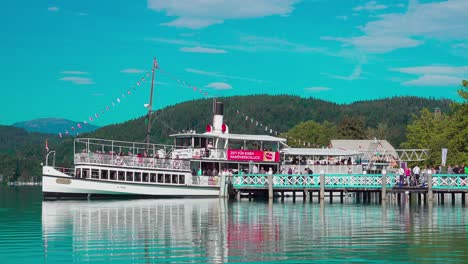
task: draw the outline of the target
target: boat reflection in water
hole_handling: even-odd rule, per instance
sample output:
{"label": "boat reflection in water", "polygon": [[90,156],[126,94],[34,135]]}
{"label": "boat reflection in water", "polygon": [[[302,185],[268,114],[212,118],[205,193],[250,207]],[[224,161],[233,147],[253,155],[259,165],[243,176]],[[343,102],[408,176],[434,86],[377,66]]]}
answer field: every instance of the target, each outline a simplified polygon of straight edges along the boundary
{"label": "boat reflection in water", "polygon": [[65,201],[43,202],[42,219],[44,257],[45,263],[96,262],[130,263],[167,261],[183,263],[192,262],[209,263],[307,260],[320,262],[333,261],[346,263],[367,260],[371,262],[392,262],[419,263],[428,260],[439,262],[442,258],[462,263],[468,262],[466,221],[468,214],[464,206],[409,206],[405,200],[401,205],[393,203],[378,205],[365,205],[352,203],[338,204],[322,204],[295,203],[289,200],[282,202],[252,202],[242,201],[230,203],[223,199],[167,199],[161,200],[95,201]]}
{"label": "boat reflection in water", "polygon": [[173,199],[167,200],[91,201],[68,201],[42,202],[42,224],[45,262],[78,262],[82,261],[105,262],[109,261],[118,262],[144,262],[156,259],[164,259],[177,262],[198,261],[202,262],[221,263],[227,259],[226,240],[226,220],[225,215],[226,201],[217,199]]}

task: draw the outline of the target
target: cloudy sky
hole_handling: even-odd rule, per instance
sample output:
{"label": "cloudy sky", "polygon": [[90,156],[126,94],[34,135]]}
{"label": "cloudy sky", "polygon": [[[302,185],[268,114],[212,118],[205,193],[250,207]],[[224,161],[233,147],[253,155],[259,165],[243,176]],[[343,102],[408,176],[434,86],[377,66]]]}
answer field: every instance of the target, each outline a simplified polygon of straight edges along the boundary
{"label": "cloudy sky", "polygon": [[376,0],[183,0],[89,0],[21,1],[7,0],[0,12],[3,39],[0,43],[0,74],[2,94],[0,98],[0,124],[11,124],[18,121],[49,117],[60,117],[78,121],[93,119],[98,126],[128,120],[145,114],[144,104],[148,102],[149,90],[146,74],[151,68],[153,56],[157,58],[161,71],[157,71],[154,104],[156,109],[183,101],[208,97],[253,94],[287,94],[318,98],[340,103],[405,95],[457,99],[456,91],[462,78],[468,78],[468,0]]}

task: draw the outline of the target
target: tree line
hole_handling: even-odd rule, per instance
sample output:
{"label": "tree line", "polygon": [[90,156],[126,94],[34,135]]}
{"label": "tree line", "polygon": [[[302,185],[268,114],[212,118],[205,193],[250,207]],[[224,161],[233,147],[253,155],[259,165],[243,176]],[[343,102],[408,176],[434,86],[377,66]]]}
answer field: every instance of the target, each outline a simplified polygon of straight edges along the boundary
{"label": "tree line", "polygon": [[[427,145],[425,149],[435,142],[443,143],[432,138],[417,144],[413,141],[420,136],[413,132],[412,127],[421,122],[421,118],[433,113],[436,108],[441,112],[441,120],[449,119],[445,124],[438,123],[439,130],[449,123],[454,126],[450,135],[453,140],[450,146],[457,147],[457,153],[466,153],[466,143],[456,131],[466,131],[466,104],[455,103],[447,99],[411,97],[398,97],[345,104],[338,104],[317,99],[286,95],[255,95],[217,98],[225,104],[224,121],[229,127],[230,133],[259,134],[270,134],[270,128],[275,135],[287,137],[289,145],[295,147],[303,146],[305,141],[315,147],[328,146],[330,139],[386,139],[396,147],[402,146],[413,147]],[[44,162],[45,148],[45,139],[48,138],[49,147],[57,152],[56,166],[73,167],[73,137],[68,137],[61,139],[56,135],[49,135],[37,133],[29,133],[24,130],[7,126],[0,126],[0,176],[5,180],[14,181],[19,179],[26,180],[32,176],[41,175],[40,163]],[[184,131],[193,130],[204,133],[206,125],[212,123],[212,109],[213,101],[209,98],[176,104],[154,112],[151,136],[151,143],[173,143],[168,135]],[[105,126],[93,132],[79,135],[81,137],[89,137],[144,142],[146,134],[146,115],[123,123]],[[462,158],[457,156],[455,160],[461,162]],[[464,109],[464,116],[459,109]],[[268,126],[267,132],[264,126]],[[249,116],[247,121],[245,115]]]}

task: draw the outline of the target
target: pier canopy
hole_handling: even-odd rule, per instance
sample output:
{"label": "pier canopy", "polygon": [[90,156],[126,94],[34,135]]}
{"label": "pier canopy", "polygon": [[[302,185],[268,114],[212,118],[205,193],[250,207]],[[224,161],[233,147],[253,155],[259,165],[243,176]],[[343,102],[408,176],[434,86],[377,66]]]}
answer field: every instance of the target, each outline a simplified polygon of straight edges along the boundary
{"label": "pier canopy", "polygon": [[362,155],[362,153],[360,152],[355,151],[351,150],[335,149],[325,148],[286,148],[282,150],[283,155],[300,156],[355,156]]}
{"label": "pier canopy", "polygon": [[317,173],[321,171],[325,173],[362,173],[362,166],[360,165],[363,153],[357,151],[328,148],[285,148],[281,150],[281,154],[283,157],[283,173],[290,172],[294,174],[306,172],[310,174],[310,171]]}
{"label": "pier canopy", "polygon": [[398,160],[398,155],[395,149],[387,140],[382,140],[375,139],[371,140],[331,140],[331,147],[336,148],[361,152],[363,153],[363,161],[384,160],[385,162],[389,162],[393,160]]}

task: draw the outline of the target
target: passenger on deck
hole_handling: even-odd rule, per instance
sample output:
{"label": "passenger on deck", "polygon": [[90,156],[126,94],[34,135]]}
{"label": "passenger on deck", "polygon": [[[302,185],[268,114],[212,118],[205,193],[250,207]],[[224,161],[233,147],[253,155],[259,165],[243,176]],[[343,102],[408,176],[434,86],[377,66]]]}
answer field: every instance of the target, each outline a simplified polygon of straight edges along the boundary
{"label": "passenger on deck", "polygon": [[266,174],[266,172],[262,166],[259,173],[260,174]]}
{"label": "passenger on deck", "polygon": [[269,169],[267,173],[268,175],[272,175],[273,173],[272,167],[269,167]]}
{"label": "passenger on deck", "polygon": [[258,174],[258,167],[254,164],[252,168],[252,173],[254,174]]}

